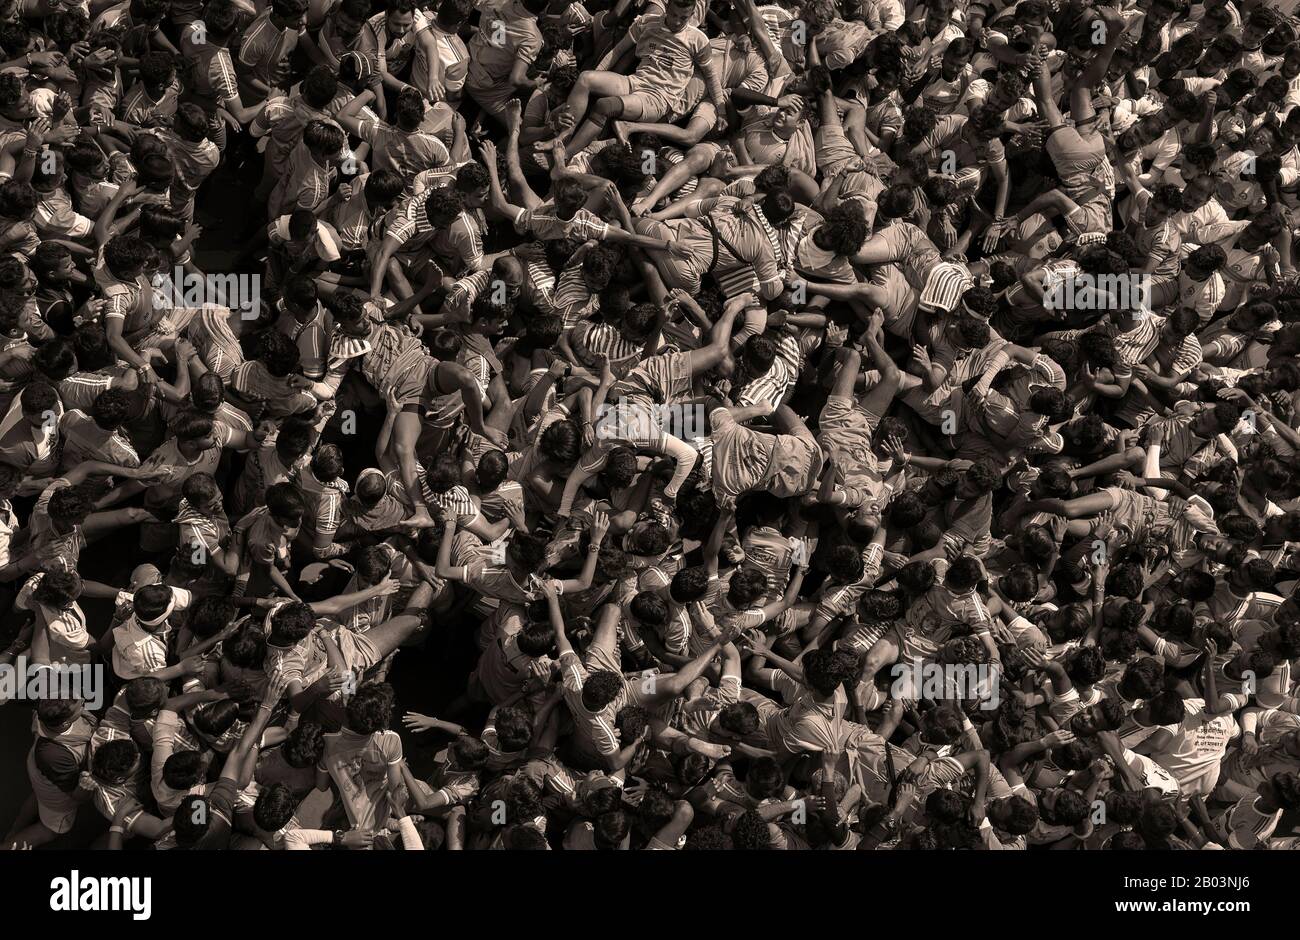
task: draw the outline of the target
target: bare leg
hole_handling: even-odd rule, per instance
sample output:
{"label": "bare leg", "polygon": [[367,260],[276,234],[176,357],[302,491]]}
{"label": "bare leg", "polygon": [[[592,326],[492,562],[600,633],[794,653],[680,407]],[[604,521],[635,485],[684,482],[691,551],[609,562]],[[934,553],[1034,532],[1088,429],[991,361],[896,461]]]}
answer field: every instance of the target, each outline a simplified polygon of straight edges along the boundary
{"label": "bare leg", "polygon": [[30,843],[30,839],[22,838],[27,831],[35,826],[43,827],[39,822],[39,809],[35,793],[29,793],[23,803],[11,827],[0,846],[0,850],[7,850],[16,843],[26,841]]}
{"label": "bare leg", "polygon": [[686,217],[704,200],[720,194],[725,187],[725,183],[721,180],[710,177],[704,177],[699,179],[696,189],[689,197],[672,202],[661,211],[646,214],[646,217],[660,221],[664,221]]}
{"label": "bare leg", "polygon": [[[568,133],[573,134],[587,112],[590,99],[594,94],[597,98],[626,95],[630,92],[630,86],[627,76],[616,72],[602,71],[587,71],[581,73],[570,92],[565,105],[573,118],[574,124]],[[570,153],[577,152],[571,148]]]}
{"label": "bare leg", "polygon": [[409,298],[414,292],[401,264],[395,257],[388,261],[387,272],[387,284],[390,291],[397,300],[404,300]]}
{"label": "bare leg", "polygon": [[1146,449],[1139,447],[1131,447],[1119,454],[1114,454],[1100,460],[1076,469],[1069,471],[1071,477],[1076,479],[1100,476],[1122,470],[1129,470],[1143,466],[1146,456]]}
{"label": "bare leg", "polygon": [[623,104],[621,99],[616,97],[605,97],[598,100],[588,119],[573,136],[567,147],[567,153],[570,158],[603,136],[607,123],[623,114]]}
{"label": "bare leg", "polygon": [[388,656],[419,630],[424,622],[420,612],[427,610],[432,598],[432,588],[427,584],[422,583],[416,589],[407,605],[404,613],[383,622],[369,631],[366,636],[376,648],[380,660]]}
{"label": "bare leg", "polygon": [[629,136],[638,132],[650,134],[666,142],[689,148],[699,143],[708,132],[712,125],[705,117],[693,117],[684,129],[674,124],[660,123],[645,123],[616,121],[614,125],[614,133],[619,140],[626,142]]}
{"label": "bare leg", "polygon": [[8,850],[23,846],[34,848],[47,844],[55,840],[59,834],[54,832],[39,821],[14,833],[0,846],[0,850]]}
{"label": "bare leg", "polygon": [[517,195],[521,201],[517,203],[525,208],[535,208],[543,202],[532,189],[525,178],[520,161],[520,150],[519,137],[521,126],[520,106],[518,100],[512,100],[506,106],[506,120],[508,132],[505,153],[508,180],[512,193]]}
{"label": "bare leg", "polygon": [[843,131],[859,154],[864,157],[876,150],[867,139],[863,131],[865,126],[865,109],[860,107],[849,108],[844,117]]}
{"label": "bare leg", "polygon": [[704,172],[712,163],[714,155],[711,148],[693,147],[682,161],[668,170],[646,196],[633,202],[629,209],[631,214],[636,215],[644,213],[660,201],[680,189],[692,177]]}
{"label": "bare leg", "polygon": [[861,363],[861,355],[855,350],[843,347],[836,351],[834,363],[836,369],[829,396],[835,397],[852,398],[860,369]]}
{"label": "bare leg", "polygon": [[1112,493],[1104,491],[1099,491],[1064,501],[1065,515],[1067,519],[1075,520],[1096,515],[1113,508]]}
{"label": "bare leg", "polygon": [[714,760],[719,760],[729,755],[731,749],[727,746],[708,743],[687,735],[670,727],[659,719],[655,719],[651,722],[652,738],[654,745],[677,755],[683,755],[692,753],[701,754]]}
{"label": "bare leg", "polygon": [[500,423],[492,423],[491,418],[499,413],[503,413],[507,422],[513,414],[513,404],[503,376],[498,374],[494,376],[488,388],[488,395],[491,403],[488,411],[485,415],[485,422],[491,423],[494,427],[498,427]]}
{"label": "bare leg", "polygon": [[422,423],[418,410],[405,410],[397,417],[394,427],[393,444],[399,464],[403,484],[414,507],[412,515],[404,521],[405,525],[425,527],[432,525],[433,521],[421,497],[421,489],[416,470],[416,446],[422,430]]}

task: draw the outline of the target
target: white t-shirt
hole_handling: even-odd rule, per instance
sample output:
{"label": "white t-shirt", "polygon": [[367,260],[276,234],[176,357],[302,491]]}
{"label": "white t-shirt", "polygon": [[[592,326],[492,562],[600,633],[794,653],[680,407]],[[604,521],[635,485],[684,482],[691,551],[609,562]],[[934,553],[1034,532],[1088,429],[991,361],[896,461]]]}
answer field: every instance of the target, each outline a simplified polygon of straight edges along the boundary
{"label": "white t-shirt", "polygon": [[1198,697],[1184,700],[1186,716],[1181,724],[1169,727],[1174,733],[1174,740],[1164,752],[1153,756],[1158,764],[1170,772],[1180,785],[1183,797],[1198,795],[1207,796],[1217,781],[1220,764],[1230,741],[1239,734],[1239,727],[1231,712],[1212,716],[1205,712],[1205,700]]}

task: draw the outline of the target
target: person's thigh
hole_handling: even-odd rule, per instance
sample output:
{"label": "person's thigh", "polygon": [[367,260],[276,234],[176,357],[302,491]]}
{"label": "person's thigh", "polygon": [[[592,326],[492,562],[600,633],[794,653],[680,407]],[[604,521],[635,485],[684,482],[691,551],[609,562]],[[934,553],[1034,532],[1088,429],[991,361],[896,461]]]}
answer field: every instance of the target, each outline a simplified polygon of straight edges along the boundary
{"label": "person's thigh", "polygon": [[403,613],[373,627],[365,636],[372,648],[367,649],[358,643],[358,648],[364,650],[361,659],[355,665],[367,674],[383,661],[422,626],[422,616],[418,613]]}
{"label": "person's thigh", "polygon": [[668,118],[670,110],[666,102],[658,95],[652,92],[640,91],[622,96],[622,118],[629,121],[653,123],[663,121]]}
{"label": "person's thigh", "polygon": [[632,92],[632,84],[629,77],[620,73],[605,71],[586,72],[584,78],[591,95],[595,97],[628,97]]}

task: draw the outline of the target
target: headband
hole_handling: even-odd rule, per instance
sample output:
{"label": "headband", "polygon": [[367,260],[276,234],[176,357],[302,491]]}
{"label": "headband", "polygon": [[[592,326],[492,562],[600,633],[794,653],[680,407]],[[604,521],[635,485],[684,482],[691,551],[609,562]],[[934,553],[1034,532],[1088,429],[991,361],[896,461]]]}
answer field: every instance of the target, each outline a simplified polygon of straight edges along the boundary
{"label": "headband", "polygon": [[169,596],[168,604],[162,613],[154,618],[146,619],[137,612],[136,617],[137,621],[143,626],[148,627],[154,627],[166,621],[174,611],[176,602],[174,591]]}

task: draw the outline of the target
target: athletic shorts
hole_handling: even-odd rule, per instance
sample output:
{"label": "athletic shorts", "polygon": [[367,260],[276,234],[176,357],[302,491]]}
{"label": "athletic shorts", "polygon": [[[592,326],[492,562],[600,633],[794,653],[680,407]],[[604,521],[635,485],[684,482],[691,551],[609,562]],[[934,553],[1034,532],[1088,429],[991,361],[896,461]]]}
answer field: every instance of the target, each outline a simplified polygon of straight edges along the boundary
{"label": "athletic shorts", "polygon": [[815,134],[816,161],[825,178],[831,179],[843,171],[865,168],[864,162],[839,125],[822,125]]}
{"label": "athletic shorts", "polygon": [[674,105],[672,99],[664,91],[646,83],[638,83],[633,76],[633,91],[622,99],[624,117],[630,120],[648,123],[657,123],[665,121],[674,115]]}
{"label": "athletic shorts", "polygon": [[[665,403],[688,397],[692,388],[691,351],[678,351],[653,356],[638,365],[634,372],[643,372],[651,386],[663,393]],[[643,396],[646,391],[641,382],[626,381],[615,384],[610,397],[612,401],[624,397],[638,397],[639,392]]]}
{"label": "athletic shorts", "polygon": [[1110,199],[1103,195],[1099,195],[1085,205],[1080,205],[1066,216],[1066,222],[1072,235],[1078,236],[1087,233],[1109,233],[1112,229],[1112,209]]}
{"label": "athletic shorts", "polygon": [[1131,538],[1138,539],[1144,538],[1159,521],[1158,502],[1149,497],[1121,487],[1108,487],[1103,490],[1111,496],[1112,508],[1098,515],[1097,524],[1105,523],[1117,529],[1122,529],[1128,532]]}
{"label": "athletic shorts", "polygon": [[431,373],[438,363],[430,357],[424,357],[414,366],[397,377],[392,387],[398,403],[404,407],[410,405],[422,405],[427,401],[426,392]]}
{"label": "athletic shorts", "polygon": [[833,395],[828,397],[819,417],[819,442],[847,476],[875,464],[871,451],[873,434],[881,419],[865,411],[851,398]]}
{"label": "athletic shorts", "polygon": [[706,118],[711,126],[716,123],[717,115],[716,105],[706,97],[706,88],[704,82],[698,78],[692,78],[687,87],[685,103],[674,109],[670,115],[671,120],[675,122],[689,119]]}
{"label": "athletic shorts", "polygon": [[[663,252],[656,260],[663,274],[666,286],[670,288],[680,288],[692,294],[700,293],[706,260],[702,262],[692,255],[683,258]],[[637,233],[668,241],[675,241],[678,236],[673,226],[661,221],[641,218],[634,220]]]}
{"label": "athletic shorts", "polygon": [[783,498],[802,495],[809,492],[815,487],[825,460],[822,450],[809,432],[801,431],[795,434],[776,434],[776,444],[765,478],[759,488]]}
{"label": "athletic shorts", "polygon": [[508,83],[487,85],[489,86],[473,85],[468,80],[464,88],[475,102],[490,114],[499,119],[504,119],[507,103],[518,95],[518,89]]}

